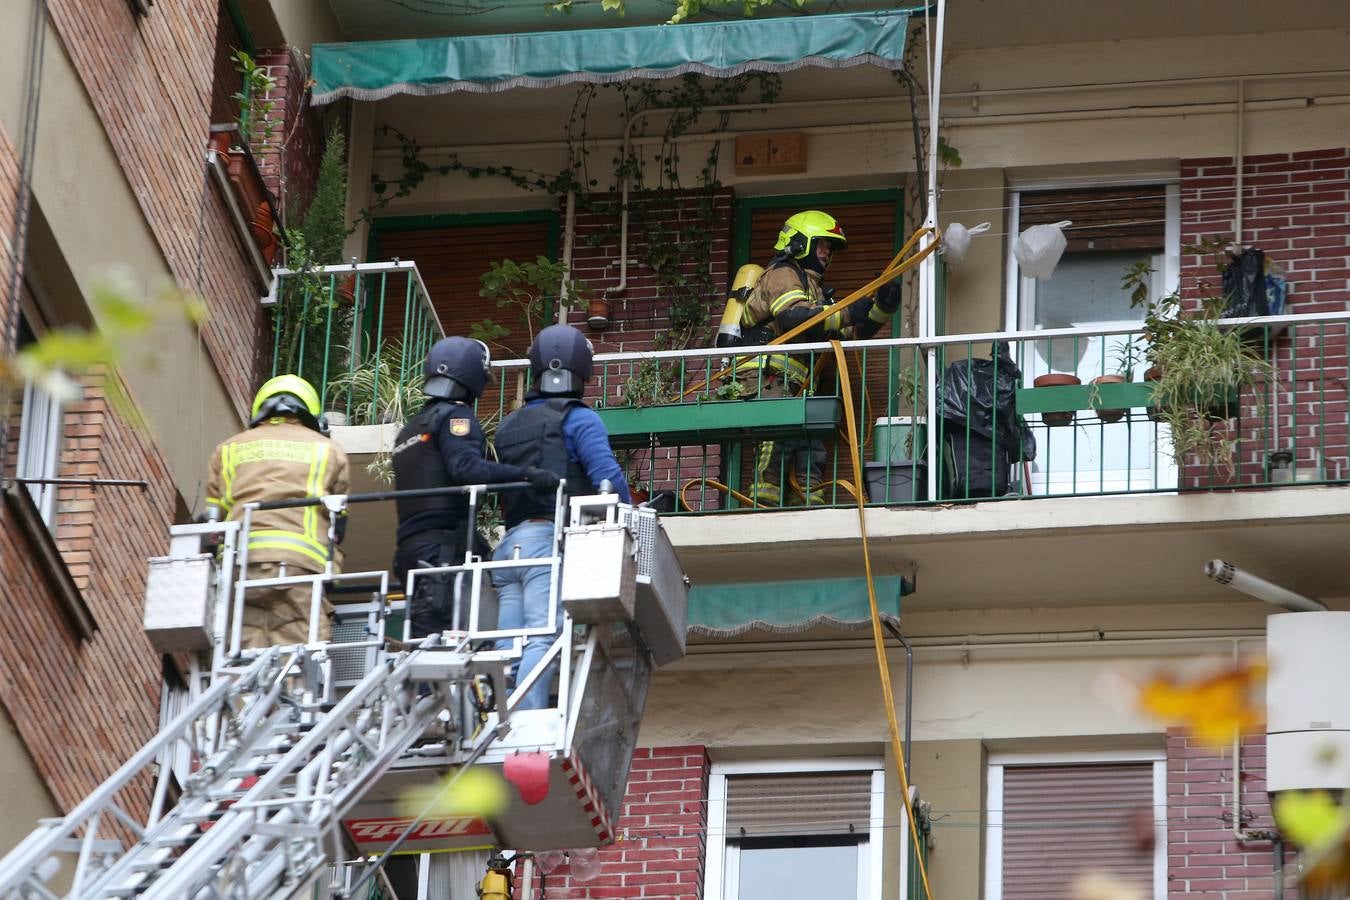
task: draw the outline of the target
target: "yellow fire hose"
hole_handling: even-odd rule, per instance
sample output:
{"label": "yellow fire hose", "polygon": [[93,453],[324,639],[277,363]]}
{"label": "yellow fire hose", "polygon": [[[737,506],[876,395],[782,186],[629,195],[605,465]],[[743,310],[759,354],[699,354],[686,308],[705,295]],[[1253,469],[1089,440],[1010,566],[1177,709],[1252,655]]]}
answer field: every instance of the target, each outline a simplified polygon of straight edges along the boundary
{"label": "yellow fire hose", "polygon": [[[919,841],[919,833],[910,796],[908,774],[906,770],[903,744],[896,715],[888,661],[885,650],[881,620],[875,592],[866,525],[864,499],[855,493],[869,602],[872,632],[891,747],[902,790],[902,798],[910,826],[911,840]],[[850,456],[855,479],[861,479],[862,466],[848,372],[842,346],[838,340],[830,342],[839,367],[849,441]],[[916,851],[916,858],[926,898],[933,900],[923,854]]]}
{"label": "yellow fire hose", "polygon": [[[834,314],[871,295],[880,287],[917,266],[940,245],[940,232],[926,226],[914,232],[879,276],[853,292],[837,303],[827,306],[811,318],[770,341],[768,345],[779,345],[787,342]],[[754,508],[772,508],[781,504],[761,503],[715,479],[703,477],[689,480],[679,489],[679,501],[686,510],[693,510],[686,497],[689,489],[696,486],[706,486],[725,492],[738,501]],[[863,492],[854,486],[862,484],[859,471],[855,469],[853,485],[842,479],[815,486],[817,490],[838,484],[861,503],[865,503]],[[683,391],[680,400],[707,387],[710,383],[732,371],[734,364],[720,370],[701,382]],[[932,233],[932,241],[912,256],[906,257],[921,238]],[[789,473],[789,480],[794,490],[805,494],[793,473]],[[849,394],[848,379],[842,375],[845,395]],[[856,433],[850,423],[850,441],[856,441]],[[839,356],[841,370],[847,366],[844,358]],[[851,396],[847,402],[851,409]]]}
{"label": "yellow fire hose", "polygon": [[[911,799],[903,745],[895,709],[895,702],[874,583],[866,525],[866,500],[862,490],[850,489],[856,502],[869,602],[872,633],[891,748],[902,791],[902,799],[908,820],[912,840],[919,840],[919,833]],[[915,232],[880,276],[841,301],[773,340],[771,344],[785,343],[830,315],[869,295],[879,287],[914,267],[937,248],[940,236],[934,229],[924,228]],[[855,485],[863,484],[860,446],[848,364],[841,343],[832,339],[830,343],[837,366],[844,403],[846,435]],[[679,497],[686,508],[685,493],[692,485],[705,483],[728,492],[739,501],[758,507],[763,506],[751,498],[711,479],[693,479],[682,487]],[[926,898],[933,899],[923,854],[917,851],[915,855]],[[935,236],[930,244],[910,258],[901,261],[922,236],[931,232]],[[682,394],[682,398],[726,373],[729,367]]]}

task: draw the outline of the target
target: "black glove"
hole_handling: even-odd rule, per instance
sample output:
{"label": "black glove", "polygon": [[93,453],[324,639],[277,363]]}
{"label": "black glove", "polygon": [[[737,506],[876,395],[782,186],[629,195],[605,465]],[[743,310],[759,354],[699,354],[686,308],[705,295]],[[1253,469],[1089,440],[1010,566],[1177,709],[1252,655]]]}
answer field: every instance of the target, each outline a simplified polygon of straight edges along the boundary
{"label": "black glove", "polygon": [[876,307],[887,314],[892,315],[899,309],[901,298],[901,292],[900,287],[895,281],[891,281],[877,289],[875,295]]}
{"label": "black glove", "polygon": [[535,467],[530,467],[525,470],[525,479],[535,488],[541,490],[553,490],[557,488],[560,482],[559,476],[554,471]]}

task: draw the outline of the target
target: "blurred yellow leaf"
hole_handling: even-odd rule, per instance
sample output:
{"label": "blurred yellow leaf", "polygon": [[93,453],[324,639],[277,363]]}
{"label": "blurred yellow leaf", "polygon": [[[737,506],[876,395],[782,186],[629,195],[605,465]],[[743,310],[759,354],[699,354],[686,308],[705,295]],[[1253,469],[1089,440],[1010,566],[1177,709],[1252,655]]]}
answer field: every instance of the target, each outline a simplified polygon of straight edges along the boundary
{"label": "blurred yellow leaf", "polygon": [[[424,813],[433,818],[477,817],[488,818],[496,815],[505,808],[508,802],[508,785],[500,776],[483,767],[471,767],[461,773],[453,773],[440,780],[408,790],[400,800],[400,813],[410,817],[417,817]],[[447,781],[455,779],[447,789]]]}
{"label": "blurred yellow leaf", "polygon": [[1320,851],[1340,837],[1350,825],[1350,814],[1336,803],[1328,792],[1319,790],[1287,792],[1278,794],[1275,799],[1274,810],[1275,819],[1283,833],[1294,842],[1310,852]]}
{"label": "blurred yellow leaf", "polygon": [[1254,729],[1262,720],[1262,711],[1256,704],[1256,696],[1265,676],[1265,665],[1254,662],[1192,682],[1182,683],[1167,675],[1155,677],[1139,690],[1139,702],[1144,711],[1170,724],[1180,724],[1201,741],[1216,746],[1228,745],[1239,734]]}

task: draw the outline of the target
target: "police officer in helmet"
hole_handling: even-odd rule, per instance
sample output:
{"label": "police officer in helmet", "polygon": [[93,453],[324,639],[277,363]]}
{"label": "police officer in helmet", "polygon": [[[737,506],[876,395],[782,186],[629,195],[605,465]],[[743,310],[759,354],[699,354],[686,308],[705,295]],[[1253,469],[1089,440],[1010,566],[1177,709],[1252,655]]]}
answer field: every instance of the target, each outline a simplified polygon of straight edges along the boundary
{"label": "police officer in helmet", "polygon": [[[565,479],[568,495],[592,494],[602,481],[608,480],[624,502],[632,502],[629,489],[600,417],[580,399],[592,372],[592,347],[583,334],[569,325],[553,325],[539,332],[529,350],[534,389],[524,405],[499,424],[494,444],[503,463],[547,471]],[[557,497],[553,491],[536,488],[503,494],[502,505],[506,532],[493,557],[498,560],[551,557]],[[550,568],[540,566],[495,569],[492,576],[499,600],[499,629],[548,627]],[[554,640],[561,623],[553,621],[554,634],[527,637],[515,682],[520,683],[531,673]],[[541,675],[516,708],[520,709],[547,708],[552,671]],[[511,641],[503,640],[500,648],[507,648]]]}
{"label": "police officer in helmet", "polygon": [[[484,343],[460,336],[440,339],[430,350],[424,368],[426,405],[399,430],[392,456],[396,490],[403,490],[522,481],[529,481],[539,492],[555,491],[560,477],[542,468],[491,462],[485,458],[485,438],[472,406],[491,379],[490,352]],[[408,569],[461,563],[475,527],[468,520],[468,500],[463,494],[397,498],[397,546],[393,567],[396,575],[406,587]],[[418,577],[414,594],[409,601],[412,636],[419,637],[453,628],[453,577],[448,575]]]}

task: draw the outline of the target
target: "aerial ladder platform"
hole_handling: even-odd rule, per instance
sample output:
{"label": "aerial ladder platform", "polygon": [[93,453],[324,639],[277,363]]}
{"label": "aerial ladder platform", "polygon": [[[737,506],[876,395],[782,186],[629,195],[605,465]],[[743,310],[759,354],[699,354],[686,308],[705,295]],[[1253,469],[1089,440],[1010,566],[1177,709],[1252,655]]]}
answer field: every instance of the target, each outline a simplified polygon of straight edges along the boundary
{"label": "aerial ladder platform", "polygon": [[[474,522],[479,505],[493,493],[526,485],[482,485],[250,504],[235,521],[172,526],[169,555],[150,560],[144,626],[154,648],[187,661],[188,681],[184,706],[154,737],[63,818],[46,820],[0,861],[0,898],[213,898],[366,897],[390,855],[488,846],[515,853],[600,846],[611,842],[653,668],[684,656],[688,581],[654,510],[620,503],[613,493],[569,498],[560,486],[551,556],[490,561],[467,550],[461,563],[410,570],[404,595],[414,596],[419,578],[452,579],[454,630],[411,639],[405,600],[391,597],[388,571],[284,574],[272,579],[248,579],[247,536],[257,510],[319,502],[335,513],[413,493],[464,494]],[[563,623],[542,661],[508,692],[508,675],[530,636],[554,635],[554,628],[497,629],[491,571],[512,566],[550,568],[549,620]],[[241,610],[250,590],[298,583],[311,589],[310,639],[306,644],[241,649]],[[470,768],[495,770],[508,782],[506,804],[485,817],[449,814],[435,803]],[[556,703],[547,709],[518,709],[526,689],[557,671]],[[320,642],[318,624],[324,596],[360,600],[338,605],[332,637]]]}

